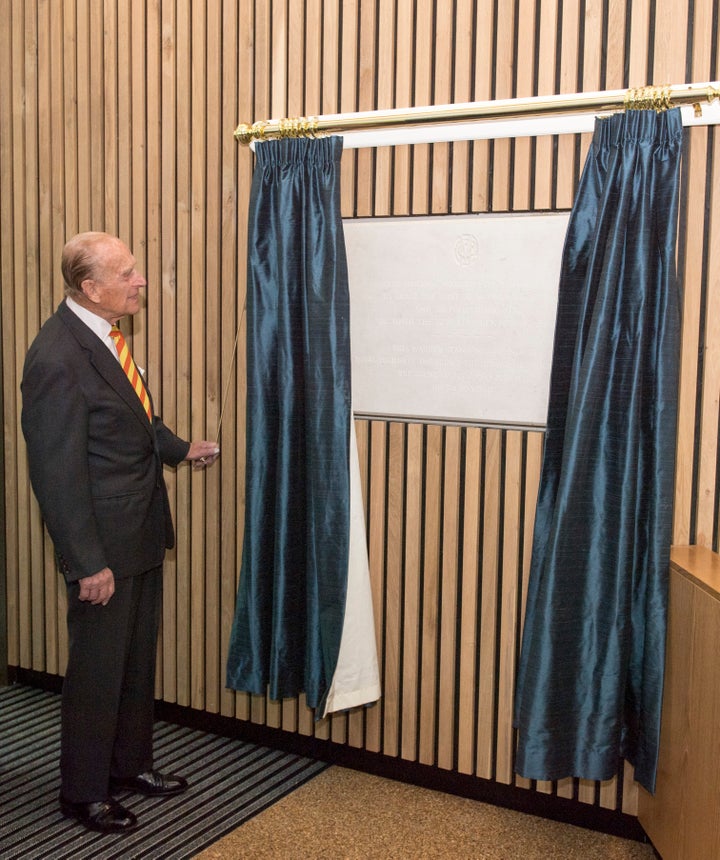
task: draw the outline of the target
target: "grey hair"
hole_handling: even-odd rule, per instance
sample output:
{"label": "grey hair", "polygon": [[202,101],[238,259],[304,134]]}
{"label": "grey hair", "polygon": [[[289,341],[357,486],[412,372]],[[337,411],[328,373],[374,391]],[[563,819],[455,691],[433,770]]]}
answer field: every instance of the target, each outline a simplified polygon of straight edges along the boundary
{"label": "grey hair", "polygon": [[82,284],[86,279],[92,279],[95,275],[97,263],[97,245],[108,240],[110,236],[103,232],[91,231],[76,235],[67,242],[63,250],[61,264],[61,269],[65,285],[65,294],[74,297],[83,295]]}

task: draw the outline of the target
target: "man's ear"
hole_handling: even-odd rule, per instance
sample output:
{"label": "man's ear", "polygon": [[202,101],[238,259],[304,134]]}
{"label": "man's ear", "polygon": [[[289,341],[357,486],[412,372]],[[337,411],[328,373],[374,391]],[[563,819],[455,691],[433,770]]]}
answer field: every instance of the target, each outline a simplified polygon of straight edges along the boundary
{"label": "man's ear", "polygon": [[100,300],[100,296],[98,288],[95,281],[92,279],[86,279],[81,282],[80,288],[89,301],[97,304]]}

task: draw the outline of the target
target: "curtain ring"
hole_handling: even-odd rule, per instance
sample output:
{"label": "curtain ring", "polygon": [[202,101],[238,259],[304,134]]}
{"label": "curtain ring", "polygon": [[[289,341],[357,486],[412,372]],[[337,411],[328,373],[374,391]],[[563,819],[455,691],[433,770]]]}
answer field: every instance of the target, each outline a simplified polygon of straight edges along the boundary
{"label": "curtain ring", "polygon": [[660,87],[649,86],[638,88],[632,88],[627,91],[624,101],[624,110],[654,110],[659,113],[667,110],[672,107],[671,91],[669,85],[665,85]]}

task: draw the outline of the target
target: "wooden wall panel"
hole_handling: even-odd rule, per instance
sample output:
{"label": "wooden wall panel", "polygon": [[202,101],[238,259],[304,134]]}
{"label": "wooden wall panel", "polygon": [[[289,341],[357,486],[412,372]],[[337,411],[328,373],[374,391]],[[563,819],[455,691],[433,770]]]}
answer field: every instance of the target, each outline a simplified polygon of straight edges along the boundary
{"label": "wooden wall panel", "polygon": [[[126,327],[139,363],[146,366],[160,412],[183,435],[221,439],[222,462],[208,474],[168,470],[179,544],[168,559],[157,693],[164,700],[411,762],[633,813],[637,797],[630,768],[601,786],[574,780],[535,784],[512,775],[512,691],[527,586],[536,491],[542,455],[542,431],[357,420],[384,697],[376,706],[316,722],[303,697],[280,703],[224,690],[224,662],[233,616],[243,538],[245,455],[245,272],[247,211],[254,156],[231,138],[236,123],[264,118],[717,79],[719,14],[714,0],[588,0],[579,4],[543,0],[495,3],[466,0],[212,0],[205,4],[184,0],[41,0],[0,4],[0,215],[8,651],[13,666],[61,675],[67,655],[63,591],[29,485],[20,425],[19,381],[27,345],[63,295],[58,263],[64,239],[87,228],[115,230],[131,245],[149,280],[147,305]],[[345,153],[342,168],[342,211],[345,217],[558,210],[571,207],[590,136],[406,146]],[[720,397],[718,134],[711,128],[686,131],[679,254],[684,304],[674,539],[718,549],[720,509],[719,427]]]}

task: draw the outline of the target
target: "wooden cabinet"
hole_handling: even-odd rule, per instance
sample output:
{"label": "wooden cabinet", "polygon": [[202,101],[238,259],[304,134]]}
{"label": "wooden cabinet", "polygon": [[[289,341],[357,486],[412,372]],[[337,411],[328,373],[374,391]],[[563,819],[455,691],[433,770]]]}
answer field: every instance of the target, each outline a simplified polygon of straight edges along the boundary
{"label": "wooden cabinet", "polygon": [[668,637],[658,776],[654,797],[641,788],[639,800],[639,820],[663,860],[716,860],[720,855],[720,556],[703,547],[674,547],[671,558]]}

